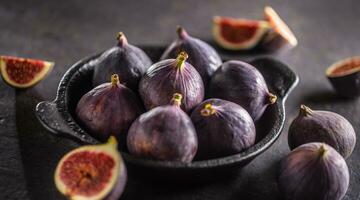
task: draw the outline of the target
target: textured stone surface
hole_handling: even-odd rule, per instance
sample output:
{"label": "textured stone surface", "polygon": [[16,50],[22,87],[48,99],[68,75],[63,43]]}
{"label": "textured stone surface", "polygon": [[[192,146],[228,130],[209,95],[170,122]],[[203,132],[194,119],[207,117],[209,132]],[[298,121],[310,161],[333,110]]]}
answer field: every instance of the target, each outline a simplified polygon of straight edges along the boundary
{"label": "textured stone surface", "polygon": [[[51,75],[35,87],[27,90],[15,91],[0,81],[0,107],[1,111],[0,126],[0,199],[23,199],[27,197],[34,199],[61,199],[53,184],[53,173],[57,162],[64,153],[78,145],[70,140],[53,137],[38,123],[33,111],[38,101],[54,99],[58,82],[63,74],[71,64],[83,57],[115,45],[115,33],[123,30],[132,44],[166,45],[175,37],[175,26],[179,24],[184,26],[191,34],[207,40],[211,40],[211,16],[216,15],[225,15],[237,17],[262,18],[262,10],[265,5],[272,5],[288,23],[298,37],[299,46],[292,51],[275,56],[289,64],[300,77],[300,84],[290,96],[287,103],[287,122],[281,138],[266,152],[257,158],[232,179],[199,185],[157,184],[129,178],[123,199],[238,199],[260,200],[265,199],[279,199],[276,181],[276,173],[278,161],[289,152],[286,139],[288,126],[293,118],[297,115],[299,104],[304,103],[315,109],[325,109],[337,112],[347,118],[353,124],[359,139],[360,127],[360,99],[348,100],[337,97],[334,93],[324,74],[325,68],[335,61],[353,55],[360,55],[359,37],[360,33],[360,21],[358,17],[360,10],[360,1],[341,1],[331,0],[313,1],[309,0],[299,1],[214,1],[162,1],[158,0],[148,1],[57,1],[25,1],[1,0],[0,7],[0,53],[5,54],[46,59],[55,61],[56,65]],[[360,146],[356,145],[354,152],[347,162],[351,171],[350,187],[344,200],[360,200]],[[240,54],[222,55],[241,59],[255,57],[257,52],[249,54]]]}

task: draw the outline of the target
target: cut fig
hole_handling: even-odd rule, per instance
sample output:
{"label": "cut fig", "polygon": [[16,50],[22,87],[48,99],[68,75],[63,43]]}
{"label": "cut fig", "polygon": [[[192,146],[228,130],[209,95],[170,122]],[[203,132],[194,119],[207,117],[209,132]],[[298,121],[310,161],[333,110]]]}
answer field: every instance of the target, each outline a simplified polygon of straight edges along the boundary
{"label": "cut fig", "polygon": [[356,97],[360,96],[360,56],[356,57],[353,57],[342,60],[335,63],[329,67],[326,71],[326,75],[328,78],[333,87],[336,91],[339,94],[346,97]]}
{"label": "cut fig", "polygon": [[238,19],[226,17],[215,16],[213,20],[213,35],[216,42],[222,47],[226,49],[233,50],[247,50],[256,47],[270,29],[270,25],[267,21],[263,21],[243,19]]}
{"label": "cut fig", "polygon": [[275,11],[274,9],[268,6],[266,6],[264,10],[265,17],[266,21],[268,21],[271,27],[271,31],[267,34],[262,42],[262,48],[269,51],[276,51],[281,49],[286,48],[290,49],[296,46],[298,42],[297,39],[291,30]]}
{"label": "cut fig", "polygon": [[126,168],[120,154],[117,149],[117,142],[114,136],[111,136],[106,144],[82,146],[66,154],[60,161],[57,166],[54,177],[56,186],[59,191],[68,198],[73,200],[90,199],[96,200],[99,199],[103,199],[112,200],[119,199],[125,187],[127,176]]}
{"label": "cut fig", "polygon": [[36,84],[40,81],[53,69],[54,63],[47,61],[16,57],[8,56],[0,56],[0,64],[1,74],[5,82],[14,87],[19,88],[27,88],[32,86]]}

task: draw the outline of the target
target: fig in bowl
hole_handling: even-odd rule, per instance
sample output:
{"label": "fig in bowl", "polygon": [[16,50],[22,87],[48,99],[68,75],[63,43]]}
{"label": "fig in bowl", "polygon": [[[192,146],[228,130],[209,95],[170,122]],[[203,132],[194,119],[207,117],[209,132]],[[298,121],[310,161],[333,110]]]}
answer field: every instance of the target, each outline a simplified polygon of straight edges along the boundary
{"label": "fig in bowl", "polygon": [[195,108],[191,115],[191,119],[195,126],[198,138],[198,152],[196,157],[201,160],[215,158],[224,157],[238,153],[254,145],[256,137],[255,125],[251,117],[246,110],[237,104],[225,100],[217,99],[208,99]]}

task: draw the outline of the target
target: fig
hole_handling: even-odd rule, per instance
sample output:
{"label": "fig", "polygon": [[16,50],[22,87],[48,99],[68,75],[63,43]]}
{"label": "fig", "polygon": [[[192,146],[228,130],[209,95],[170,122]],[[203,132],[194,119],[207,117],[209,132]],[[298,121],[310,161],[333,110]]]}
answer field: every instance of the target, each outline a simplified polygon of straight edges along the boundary
{"label": "fig", "polygon": [[81,98],[76,107],[76,113],[78,118],[81,123],[92,136],[102,141],[107,140],[111,134],[115,134],[122,148],[126,143],[126,134],[132,122],[143,112],[143,108],[136,94],[124,85],[120,84],[118,74],[111,75],[111,83],[105,83],[98,86],[87,93]]}
{"label": "fig", "polygon": [[303,144],[311,142],[320,142],[325,143],[331,146],[341,154],[345,158],[351,155],[356,143],[356,135],[354,130],[352,126],[349,121],[342,116],[334,112],[317,110],[312,110],[308,107],[304,105],[300,105],[300,114],[294,119],[289,128],[288,141],[290,149],[293,149]]}
{"label": "fig", "polygon": [[232,60],[224,62],[218,70],[214,74],[210,82],[209,89],[209,93],[210,97],[224,99],[238,104],[248,111],[248,112],[255,122],[261,117],[267,106],[276,102],[277,96],[269,92],[268,88],[264,79],[260,72],[256,68],[249,64],[241,61]]}
{"label": "fig", "polygon": [[295,149],[281,161],[278,179],[278,187],[285,200],[341,200],[344,196],[347,190],[349,183],[349,172],[345,161],[339,153],[330,146],[323,143],[308,143],[298,147]]}
{"label": "fig", "polygon": [[182,96],[181,94],[175,93],[171,101],[170,105],[159,106],[143,114],[132,124],[128,134],[127,143],[130,154],[140,157],[156,160],[168,161],[191,162],[196,153],[198,144],[195,129],[190,119],[184,111],[180,108]]}
{"label": "fig", "polygon": [[345,59],[335,63],[329,67],[326,71],[326,75],[328,78],[333,87],[336,91],[339,94],[346,97],[356,97],[360,96],[360,56],[358,57],[353,57]]}
{"label": "fig", "polygon": [[52,62],[40,60],[25,58],[16,57],[10,56],[0,56],[0,68],[2,77],[5,82],[11,86],[18,88],[27,88],[33,86],[45,78],[46,75],[50,73],[55,63]]}
{"label": "fig", "polygon": [[213,21],[213,36],[218,45],[226,49],[231,50],[248,50],[253,48],[257,46],[269,31],[271,27],[267,21],[260,20],[238,19],[227,17],[214,16]]}
{"label": "fig", "polygon": [[149,110],[157,106],[163,105],[167,105],[172,98],[173,93],[180,93],[185,95],[181,106],[184,111],[188,112],[197,105],[204,99],[204,86],[201,78],[199,74],[192,65],[186,62],[188,55],[184,52],[180,52],[176,59],[169,59],[163,60],[151,66],[142,78],[139,85],[139,93],[147,109]]}
{"label": "fig", "polygon": [[117,143],[115,137],[111,136],[106,144],[93,145],[83,146],[73,150],[66,154],[59,162],[56,168],[54,179],[55,179],[55,184],[58,190],[65,196],[70,199],[76,200],[87,199],[97,199],[116,200],[120,198],[125,186],[127,178],[127,173],[126,168],[120,154],[117,150]]}
{"label": "fig", "polygon": [[237,104],[225,100],[217,99],[208,99],[195,108],[191,115],[191,119],[195,127],[198,139],[198,151],[196,157],[200,159],[208,159],[227,156],[238,153],[254,145],[256,136],[255,126],[253,120],[246,110]]}
{"label": "fig", "polygon": [[108,78],[113,74],[119,74],[122,78],[122,83],[126,86],[134,91],[138,91],[138,84],[141,78],[148,68],[152,63],[150,59],[143,50],[139,48],[128,43],[127,39],[123,33],[119,32],[117,37],[118,41],[117,45],[107,50],[99,56],[96,60],[92,61],[92,64],[95,65],[93,79],[93,85],[96,86],[108,82]]}
{"label": "fig", "polygon": [[188,52],[189,56],[188,62],[193,65],[200,75],[206,87],[210,78],[216,69],[220,66],[222,62],[220,57],[214,48],[200,39],[192,37],[188,34],[184,28],[178,26],[177,29],[178,38],[173,42],[169,46],[165,51],[161,57],[161,61],[162,60],[170,58],[174,58],[182,51]]}
{"label": "fig", "polygon": [[294,48],[298,43],[297,39],[291,30],[275,11],[274,9],[268,6],[266,6],[264,10],[265,20],[268,21],[271,27],[270,31],[264,38],[261,45],[264,50],[271,51],[276,51],[287,48],[288,49]]}

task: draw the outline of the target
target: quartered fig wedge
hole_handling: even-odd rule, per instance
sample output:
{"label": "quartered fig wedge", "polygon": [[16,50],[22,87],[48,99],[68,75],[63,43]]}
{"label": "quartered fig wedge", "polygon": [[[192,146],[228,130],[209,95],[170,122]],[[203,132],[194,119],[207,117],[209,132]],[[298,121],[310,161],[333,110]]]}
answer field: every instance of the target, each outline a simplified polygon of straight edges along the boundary
{"label": "quartered fig wedge", "polygon": [[0,66],[1,74],[5,82],[14,87],[19,88],[27,88],[32,86],[36,84],[40,81],[53,69],[54,63],[47,61],[16,57],[10,56],[0,56]]}
{"label": "quartered fig wedge", "polygon": [[346,97],[356,97],[360,96],[360,56],[358,57],[353,57],[345,59],[335,63],[329,67],[326,71],[326,75],[333,87],[336,91],[339,94]]}
{"label": "quartered fig wedge", "polygon": [[238,19],[226,17],[215,16],[213,19],[213,35],[216,42],[222,47],[226,49],[233,50],[246,50],[251,49],[257,46],[270,29],[270,24],[266,21],[255,20],[243,19]]}
{"label": "quartered fig wedge", "polygon": [[106,144],[82,146],[66,154],[59,162],[56,169],[54,178],[57,189],[65,196],[70,199],[77,200],[99,200],[103,199],[108,200],[116,200],[120,198],[126,184],[127,176],[126,168],[120,154],[117,149],[117,143],[115,137],[111,136]]}

